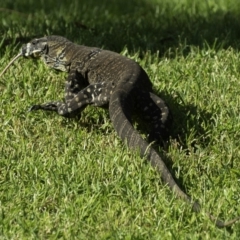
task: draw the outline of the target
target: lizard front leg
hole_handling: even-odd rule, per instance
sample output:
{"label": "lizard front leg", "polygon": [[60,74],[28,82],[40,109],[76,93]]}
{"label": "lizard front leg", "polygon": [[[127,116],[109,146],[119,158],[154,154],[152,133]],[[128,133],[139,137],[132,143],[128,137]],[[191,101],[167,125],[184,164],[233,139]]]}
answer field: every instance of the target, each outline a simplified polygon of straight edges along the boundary
{"label": "lizard front leg", "polygon": [[65,100],[66,102],[70,100],[76,96],[76,94],[86,87],[87,87],[88,83],[80,73],[79,73],[75,70],[70,70],[70,71],[66,80],[65,85]]}
{"label": "lizard front leg", "polygon": [[57,112],[60,116],[68,117],[74,114],[80,113],[87,105],[102,106],[108,104],[109,100],[110,92],[112,89],[112,85],[111,83],[107,84],[103,82],[104,83],[97,83],[88,85],[88,86],[77,93],[71,98],[67,98],[66,102],[55,101],[46,103],[46,104],[33,105],[30,109],[30,111],[39,110],[53,111]]}

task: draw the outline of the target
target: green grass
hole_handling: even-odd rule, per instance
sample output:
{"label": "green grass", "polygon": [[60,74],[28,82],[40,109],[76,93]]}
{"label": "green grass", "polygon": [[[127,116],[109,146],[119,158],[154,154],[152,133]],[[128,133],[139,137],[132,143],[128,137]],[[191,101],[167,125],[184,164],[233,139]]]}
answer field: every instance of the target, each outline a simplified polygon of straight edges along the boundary
{"label": "green grass", "polygon": [[67,120],[52,113],[40,112],[27,113],[28,106],[63,97],[65,74],[46,69],[43,63],[24,59],[18,60],[0,80],[0,125],[0,225],[0,239],[212,239],[238,239],[240,232],[240,223],[233,224],[231,231],[217,228],[204,214],[207,210],[224,219],[232,219],[240,214],[240,161],[239,139],[240,126],[239,113],[240,105],[239,20],[240,6],[237,0],[215,0],[203,1],[181,0],[145,0],[60,1],[56,6],[56,1],[10,0],[0,0],[0,31],[1,35],[0,52],[0,72],[5,67],[12,57],[16,55],[22,44],[28,42],[31,38],[51,34],[56,34],[64,36],[79,44],[101,47],[119,52],[136,60],[146,70],[154,84],[156,92],[166,100],[172,110],[174,119],[169,146],[164,152],[170,161],[169,166],[178,182],[185,190],[202,204],[203,208],[200,214],[193,213],[188,205],[174,196],[169,189],[159,181],[159,175],[135,153],[127,149],[117,136],[111,124],[107,111],[90,107],[85,110],[80,120]]}

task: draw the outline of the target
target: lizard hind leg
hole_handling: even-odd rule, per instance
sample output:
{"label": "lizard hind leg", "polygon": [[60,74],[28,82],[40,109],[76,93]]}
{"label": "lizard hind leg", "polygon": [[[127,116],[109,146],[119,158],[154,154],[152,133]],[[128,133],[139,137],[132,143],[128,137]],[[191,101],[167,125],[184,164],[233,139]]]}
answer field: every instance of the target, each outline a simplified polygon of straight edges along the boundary
{"label": "lizard hind leg", "polygon": [[137,108],[138,112],[143,116],[144,120],[149,123],[150,127],[150,131],[148,139],[150,143],[154,141],[160,144],[161,144],[168,138],[169,134],[169,128],[171,124],[172,120],[172,117],[170,112],[169,109],[164,101],[159,97],[153,93],[151,92],[142,92],[142,93],[138,99]]}
{"label": "lizard hind leg", "polygon": [[156,106],[158,108],[155,108],[155,117],[153,117],[152,124],[152,129],[149,135],[149,140],[152,141],[158,140],[160,139],[162,141],[166,140],[169,136],[169,133],[170,127],[172,123],[172,115],[169,109],[164,100],[163,100],[159,97],[156,95],[152,93],[150,93],[151,100],[156,104],[152,106]]}

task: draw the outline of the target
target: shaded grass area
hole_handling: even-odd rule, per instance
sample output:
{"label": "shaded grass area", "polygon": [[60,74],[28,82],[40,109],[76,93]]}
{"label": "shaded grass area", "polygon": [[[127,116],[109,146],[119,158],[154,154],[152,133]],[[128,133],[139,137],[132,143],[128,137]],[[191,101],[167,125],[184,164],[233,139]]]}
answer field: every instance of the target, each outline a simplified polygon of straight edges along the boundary
{"label": "shaded grass area", "polygon": [[158,174],[135,153],[128,150],[118,138],[110,123],[107,111],[88,107],[80,120],[70,120],[61,118],[54,114],[41,112],[27,113],[28,107],[32,104],[44,102],[63,97],[64,80],[65,74],[47,70],[42,63],[21,59],[10,69],[0,81],[1,100],[0,163],[0,235],[2,239],[213,239],[237,239],[240,233],[240,223],[235,224],[230,231],[217,229],[203,213],[210,210],[216,215],[227,220],[240,215],[239,202],[239,155],[239,105],[239,22],[240,5],[235,1],[170,1],[165,0],[111,1],[60,1],[56,7],[56,1],[15,1],[5,0],[1,2],[0,17],[0,32],[2,36],[0,52],[0,72],[22,45],[32,38],[50,34],[63,35],[80,44],[94,46],[98,46],[117,51],[136,60],[146,70],[154,84],[155,89],[168,103],[172,111],[174,119],[169,146],[165,153],[173,173],[180,185],[204,206],[201,214],[194,214],[188,205],[175,198],[169,190],[160,183]]}
{"label": "shaded grass area", "polygon": [[162,54],[166,53],[170,48],[173,52],[179,49],[185,53],[188,53],[189,49],[188,45],[192,45],[203,46],[206,42],[219,48],[231,46],[235,48],[239,48],[239,40],[240,34],[238,30],[240,21],[238,16],[240,9],[239,5],[233,0],[227,2],[223,0],[219,1],[212,0],[199,3],[196,1],[184,0],[180,1],[156,0],[131,0],[133,1],[104,0],[100,2],[94,0],[84,1],[59,1],[57,7],[55,1],[48,1],[47,5],[44,1],[24,1],[18,0],[13,2],[10,0],[4,0],[1,5],[2,25],[1,34],[7,38],[13,39],[18,38],[23,40],[41,36],[45,34],[56,34],[63,35],[73,40],[83,44],[103,46],[114,51],[121,51],[126,45],[130,52],[150,50],[154,52],[158,50]]}

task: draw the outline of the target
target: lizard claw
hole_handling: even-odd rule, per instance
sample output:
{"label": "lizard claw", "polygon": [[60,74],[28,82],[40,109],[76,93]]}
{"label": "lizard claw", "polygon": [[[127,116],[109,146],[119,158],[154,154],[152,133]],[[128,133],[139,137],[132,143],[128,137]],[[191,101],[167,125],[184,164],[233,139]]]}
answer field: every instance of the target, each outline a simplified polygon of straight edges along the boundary
{"label": "lizard claw", "polygon": [[35,105],[31,106],[28,110],[28,112],[35,111],[35,110],[39,110],[41,108],[40,105]]}

